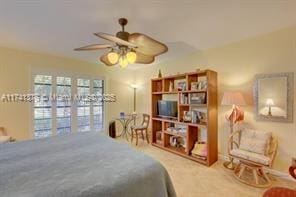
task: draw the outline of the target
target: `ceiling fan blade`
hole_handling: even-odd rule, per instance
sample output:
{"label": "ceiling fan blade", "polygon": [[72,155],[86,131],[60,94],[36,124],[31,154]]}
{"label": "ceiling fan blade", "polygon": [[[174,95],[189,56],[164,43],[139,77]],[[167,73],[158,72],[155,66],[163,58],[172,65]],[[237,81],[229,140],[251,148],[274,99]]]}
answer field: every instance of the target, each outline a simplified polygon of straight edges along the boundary
{"label": "ceiling fan blade", "polygon": [[93,34],[99,37],[115,43],[117,44],[126,46],[131,47],[136,47],[138,46],[134,44],[127,41],[121,39],[115,36],[109,34],[103,33],[102,33],[98,32],[100,33],[95,33]]}
{"label": "ceiling fan blade", "polygon": [[116,65],[111,63],[110,63],[107,56],[109,54],[107,53],[105,54],[100,57],[100,61],[104,63],[106,66],[111,66]]}
{"label": "ceiling fan blade", "polygon": [[135,48],[136,51],[146,55],[152,56],[156,56],[166,52],[168,51],[168,47],[164,44],[146,35],[139,33],[132,33],[134,34],[130,34],[128,39],[130,43],[132,43],[135,45],[137,45],[137,48]]}
{"label": "ceiling fan blade", "polygon": [[153,63],[155,59],[154,56],[150,56],[142,54],[143,53],[136,52],[137,56],[136,61],[135,63],[144,64],[148,64]]}
{"label": "ceiling fan blade", "polygon": [[76,51],[92,50],[97,50],[101,49],[112,48],[112,45],[108,44],[94,44],[85,46],[82,47],[73,49]]}

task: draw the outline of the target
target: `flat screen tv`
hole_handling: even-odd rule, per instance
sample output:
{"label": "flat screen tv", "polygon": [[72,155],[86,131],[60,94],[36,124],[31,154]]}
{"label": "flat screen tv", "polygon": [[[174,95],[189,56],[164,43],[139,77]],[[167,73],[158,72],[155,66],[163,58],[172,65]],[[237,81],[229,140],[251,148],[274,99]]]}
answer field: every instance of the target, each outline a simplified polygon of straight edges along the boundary
{"label": "flat screen tv", "polygon": [[157,110],[158,116],[172,118],[177,118],[178,116],[177,105],[177,101],[160,100],[159,100],[157,104]]}

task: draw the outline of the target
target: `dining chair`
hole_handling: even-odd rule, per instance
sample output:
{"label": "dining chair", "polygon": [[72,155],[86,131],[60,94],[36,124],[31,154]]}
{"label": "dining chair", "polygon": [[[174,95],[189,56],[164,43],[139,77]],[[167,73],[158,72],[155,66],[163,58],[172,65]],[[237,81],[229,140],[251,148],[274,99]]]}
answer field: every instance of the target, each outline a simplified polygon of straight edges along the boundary
{"label": "dining chair", "polygon": [[138,145],[138,138],[140,134],[141,136],[144,141],[144,133],[145,131],[145,136],[148,144],[149,144],[148,129],[149,124],[150,120],[150,115],[146,114],[143,114],[143,120],[141,125],[132,125],[131,128],[131,143],[133,142],[133,138],[136,137],[136,145]]}

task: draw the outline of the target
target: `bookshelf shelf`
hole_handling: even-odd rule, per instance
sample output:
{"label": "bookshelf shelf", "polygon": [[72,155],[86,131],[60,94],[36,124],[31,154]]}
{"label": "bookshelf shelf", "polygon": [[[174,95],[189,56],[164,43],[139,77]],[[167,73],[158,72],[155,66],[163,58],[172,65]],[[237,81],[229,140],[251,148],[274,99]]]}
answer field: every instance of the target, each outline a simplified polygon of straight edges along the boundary
{"label": "bookshelf shelf", "polygon": [[208,91],[206,90],[185,90],[183,91],[179,91],[179,93],[205,93]]}
{"label": "bookshelf shelf", "polygon": [[172,153],[179,155],[183,157],[197,162],[205,165],[208,165],[207,160],[200,159],[196,157],[186,154],[186,152],[184,151],[177,150],[176,148],[172,147],[165,147],[156,143],[152,143],[153,146],[157,147]]}
{"label": "bookshelf shelf", "polygon": [[205,93],[208,91],[206,90],[185,90],[183,91],[166,91],[152,92],[152,94],[175,94],[190,93]]}
{"label": "bookshelf shelf", "polygon": [[155,117],[153,117],[152,120],[158,120],[156,121],[166,122],[178,124],[181,124],[189,126],[200,127],[206,127],[208,126],[204,123],[194,123],[184,122],[176,120],[163,118]]}
{"label": "bookshelf shelf", "polygon": [[187,137],[181,134],[175,133],[168,131],[163,131],[163,133],[169,135],[174,136],[185,137]]}
{"label": "bookshelf shelf", "polygon": [[179,104],[179,107],[189,107],[191,105],[187,104]]}
{"label": "bookshelf shelf", "polygon": [[165,92],[152,92],[152,94],[177,94],[180,92],[174,91],[171,92],[167,91]]}
{"label": "bookshelf shelf", "polygon": [[[209,70],[204,70],[204,71],[185,73],[161,78],[151,79],[152,111],[152,145],[162,149],[200,163],[209,166],[216,162],[218,158],[217,137],[217,72]],[[166,95],[178,95],[176,96],[172,96],[177,98],[178,117],[168,117],[166,118],[158,116],[157,111],[157,102],[166,98]],[[200,135],[202,131],[206,133],[207,153],[208,153],[206,158],[199,158],[191,155],[191,152],[196,142],[200,140]],[[187,122],[183,122],[183,115],[184,111],[189,111],[193,109],[199,109],[205,111],[206,117],[206,121],[197,123]],[[191,95],[195,95],[195,93],[203,93],[206,97],[204,104],[191,104],[189,99]],[[170,144],[170,137],[182,137],[186,142],[184,147],[175,147]],[[168,125],[178,125],[184,127],[185,134],[181,134],[173,132],[167,130]],[[182,91],[177,91],[177,87],[172,90],[171,86],[180,80],[187,85]],[[194,83],[198,83],[200,79],[206,80],[208,85],[203,89],[198,89],[194,88]],[[161,133],[161,139],[157,139],[156,133]],[[181,102],[183,97],[186,96],[187,102]]]}

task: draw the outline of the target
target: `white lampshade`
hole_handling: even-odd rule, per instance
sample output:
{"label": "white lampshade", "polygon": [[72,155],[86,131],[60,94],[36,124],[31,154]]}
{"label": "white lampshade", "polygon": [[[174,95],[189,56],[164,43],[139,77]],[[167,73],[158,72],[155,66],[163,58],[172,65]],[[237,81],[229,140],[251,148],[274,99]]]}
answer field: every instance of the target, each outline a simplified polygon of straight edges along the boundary
{"label": "white lampshade", "polygon": [[130,84],[131,87],[136,89],[140,86],[138,84]]}
{"label": "white lampshade", "polygon": [[274,106],[274,101],[273,100],[269,98],[269,99],[266,100],[266,105],[269,106]]}
{"label": "white lampshade", "polygon": [[245,101],[241,93],[240,92],[236,92],[228,91],[226,93],[225,91],[222,99],[221,105],[235,105],[239,106],[246,105]]}

